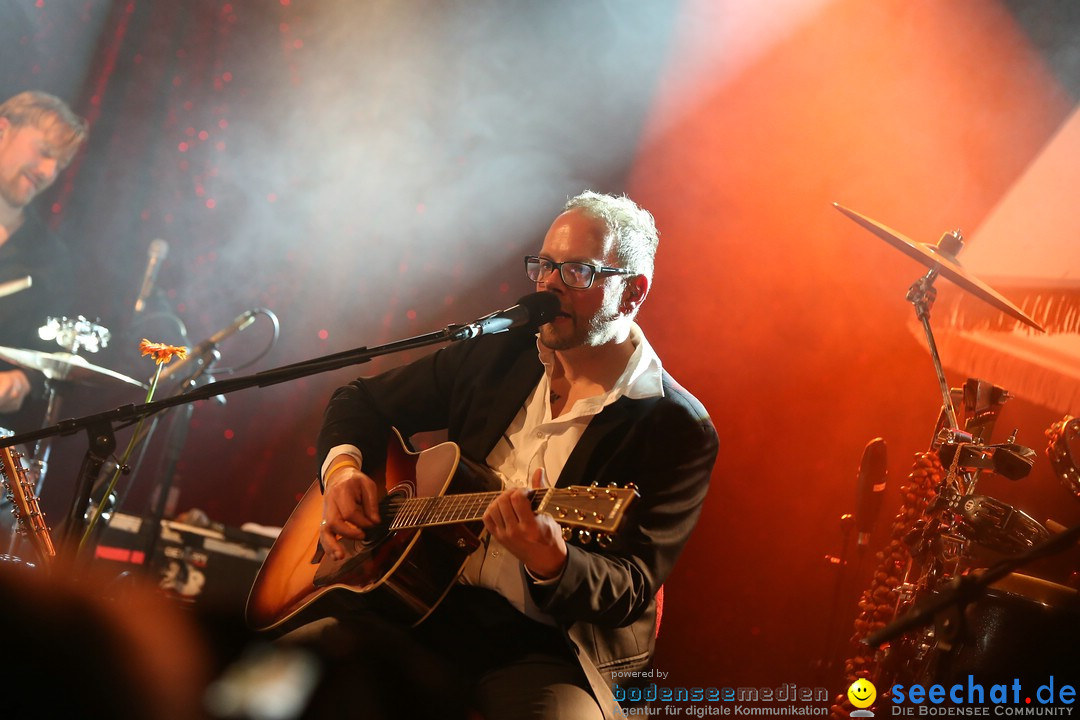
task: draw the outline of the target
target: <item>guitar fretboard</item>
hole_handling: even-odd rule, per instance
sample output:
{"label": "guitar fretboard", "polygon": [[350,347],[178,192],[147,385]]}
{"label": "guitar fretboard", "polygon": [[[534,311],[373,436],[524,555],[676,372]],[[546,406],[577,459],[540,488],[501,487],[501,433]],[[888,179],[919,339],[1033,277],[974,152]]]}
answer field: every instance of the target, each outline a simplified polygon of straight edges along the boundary
{"label": "guitar fretboard", "polygon": [[[410,498],[389,498],[383,508],[391,530],[397,530],[467,522],[480,520],[488,506],[501,494],[497,492],[469,493],[430,497]],[[535,513],[551,490],[547,489],[528,490],[531,507]]]}

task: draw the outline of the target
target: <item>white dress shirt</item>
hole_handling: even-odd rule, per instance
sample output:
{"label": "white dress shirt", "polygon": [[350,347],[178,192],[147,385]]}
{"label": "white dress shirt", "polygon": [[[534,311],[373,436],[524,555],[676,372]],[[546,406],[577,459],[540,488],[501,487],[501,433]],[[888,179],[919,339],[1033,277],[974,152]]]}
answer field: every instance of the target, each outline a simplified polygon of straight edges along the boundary
{"label": "white dress shirt", "polygon": [[[544,468],[547,486],[555,486],[567,460],[593,417],[623,396],[637,399],[663,395],[661,362],[635,323],[631,330],[630,339],[635,349],[622,373],[610,391],[578,401],[557,418],[552,417],[550,394],[554,353],[538,342],[538,351],[545,368],[544,374],[487,459],[487,463],[502,479],[505,487],[528,487],[537,468]],[[527,580],[522,563],[491,537],[470,556],[459,581],[464,583],[478,585],[494,589],[508,599],[517,609],[533,619],[553,625],[555,620],[535,606],[527,589]],[[557,578],[546,582],[557,582]]]}
{"label": "white dress shirt", "polygon": [[[547,486],[555,486],[566,462],[590,421],[606,407],[624,396],[635,399],[663,396],[661,362],[636,323],[632,323],[629,337],[634,349],[626,367],[610,391],[578,401],[557,418],[552,418],[550,395],[554,353],[537,341],[538,352],[545,372],[487,459],[487,463],[501,478],[505,488],[527,487],[537,468],[544,468]],[[491,588],[503,595],[520,611],[538,621],[554,624],[553,618],[535,606],[527,589],[528,580],[522,563],[494,539],[487,537],[485,542],[469,556],[459,582]],[[322,465],[323,474],[334,459],[343,454],[351,455],[362,466],[362,454],[354,445],[339,445],[331,449]],[[556,578],[542,582],[558,582]]]}

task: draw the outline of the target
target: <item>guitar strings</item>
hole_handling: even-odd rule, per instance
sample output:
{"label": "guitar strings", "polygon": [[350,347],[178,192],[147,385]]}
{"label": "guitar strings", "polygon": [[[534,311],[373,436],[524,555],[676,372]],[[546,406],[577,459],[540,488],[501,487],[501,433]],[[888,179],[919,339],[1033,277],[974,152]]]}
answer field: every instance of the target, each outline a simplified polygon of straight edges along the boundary
{"label": "guitar strings", "polygon": [[[388,517],[392,518],[389,524],[390,529],[394,530],[419,527],[429,525],[447,524],[480,519],[487,508],[500,493],[496,492],[470,493],[418,498],[408,498],[392,497],[385,502],[385,510]],[[536,510],[550,491],[548,488],[527,490],[532,509]]]}

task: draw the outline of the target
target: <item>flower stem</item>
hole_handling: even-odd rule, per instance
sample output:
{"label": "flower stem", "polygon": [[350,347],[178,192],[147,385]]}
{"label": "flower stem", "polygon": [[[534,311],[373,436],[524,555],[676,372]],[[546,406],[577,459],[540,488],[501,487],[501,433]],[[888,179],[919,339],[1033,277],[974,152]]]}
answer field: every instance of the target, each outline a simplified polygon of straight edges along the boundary
{"label": "flower stem", "polygon": [[[138,442],[141,430],[146,418],[144,416],[139,420],[124,452],[118,462],[117,467],[94,512],[79,542],[77,555],[81,555],[114,489],[123,470],[127,465]],[[163,364],[158,363],[148,391],[146,396],[145,403],[150,403],[153,398],[163,366]]]}

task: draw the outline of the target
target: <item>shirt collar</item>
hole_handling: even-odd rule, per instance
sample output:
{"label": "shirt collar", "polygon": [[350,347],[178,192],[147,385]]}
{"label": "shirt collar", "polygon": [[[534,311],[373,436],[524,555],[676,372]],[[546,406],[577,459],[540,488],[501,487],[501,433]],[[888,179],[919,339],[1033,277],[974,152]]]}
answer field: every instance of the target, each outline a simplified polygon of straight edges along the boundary
{"label": "shirt collar", "polygon": [[626,370],[616,383],[616,388],[625,387],[625,394],[632,399],[640,399],[663,396],[662,373],[662,365],[660,359],[647,340],[642,330],[636,323],[632,323],[630,337],[635,346],[635,351],[628,362]]}
{"label": "shirt collar", "polygon": [[[641,399],[663,396],[662,375],[662,365],[660,359],[647,340],[643,332],[636,322],[631,322],[629,338],[635,350],[629,359],[625,368],[602,403],[607,405],[624,396],[634,399]],[[537,334],[537,345],[539,357],[545,367],[545,371],[549,378],[554,357],[554,352],[542,344]]]}

